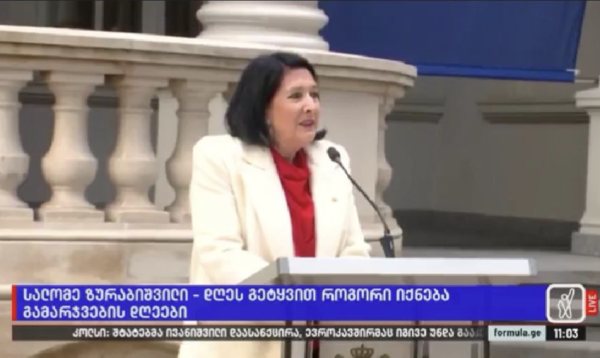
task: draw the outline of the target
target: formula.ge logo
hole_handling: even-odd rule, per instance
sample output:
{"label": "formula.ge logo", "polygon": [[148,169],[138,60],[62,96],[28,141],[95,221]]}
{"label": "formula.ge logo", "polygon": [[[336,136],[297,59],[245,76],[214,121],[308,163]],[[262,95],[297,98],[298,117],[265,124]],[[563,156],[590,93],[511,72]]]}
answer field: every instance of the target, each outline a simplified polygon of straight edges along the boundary
{"label": "formula.ge logo", "polygon": [[586,317],[586,289],[580,284],[552,284],[547,288],[546,295],[546,316],[548,321],[552,323],[580,323],[584,321]]}

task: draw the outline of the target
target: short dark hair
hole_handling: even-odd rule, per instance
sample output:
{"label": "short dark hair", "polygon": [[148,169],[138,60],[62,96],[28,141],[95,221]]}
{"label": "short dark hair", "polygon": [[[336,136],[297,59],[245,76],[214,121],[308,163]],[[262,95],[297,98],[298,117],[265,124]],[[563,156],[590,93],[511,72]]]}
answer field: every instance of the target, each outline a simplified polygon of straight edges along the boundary
{"label": "short dark hair", "polygon": [[[266,118],[266,112],[270,103],[281,84],[286,69],[297,69],[302,68],[308,70],[317,83],[318,80],[315,69],[306,59],[294,53],[277,52],[270,54],[258,56],[251,61],[244,70],[229,103],[225,116],[227,128],[230,135],[239,139],[246,144],[268,146],[272,143]],[[326,130],[318,130],[315,136],[315,141],[323,139],[326,134]]]}

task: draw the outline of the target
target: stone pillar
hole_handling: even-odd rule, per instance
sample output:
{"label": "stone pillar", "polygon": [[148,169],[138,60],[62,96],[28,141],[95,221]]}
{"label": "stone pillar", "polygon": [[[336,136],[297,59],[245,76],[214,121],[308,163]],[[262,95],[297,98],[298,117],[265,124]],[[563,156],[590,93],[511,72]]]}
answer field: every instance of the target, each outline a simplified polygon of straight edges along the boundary
{"label": "stone pillar", "polygon": [[[395,241],[396,253],[402,246],[402,231],[394,217],[393,211],[390,207],[384,200],[384,193],[391,181],[393,173],[393,169],[389,164],[386,157],[386,151],[385,142],[387,125],[386,118],[394,108],[396,99],[404,95],[394,94],[383,95],[380,99],[378,122],[377,162],[377,176],[375,190],[375,196],[374,201],[381,212],[394,237]],[[375,220],[379,220],[376,216]]]}
{"label": "stone pillar", "polygon": [[52,198],[40,208],[39,213],[41,221],[92,221],[97,222],[104,221],[104,213],[95,209],[85,198],[85,190],[95,178],[97,169],[97,159],[91,154],[88,143],[88,108],[87,101],[89,96],[94,90],[96,86],[104,82],[104,76],[79,73],[52,72],[44,74],[44,79],[55,96],[54,115],[54,131],[51,147],[42,160],[42,169],[44,176],[52,191]]}
{"label": "stone pillar", "polygon": [[177,110],[178,106],[177,99],[173,96],[171,88],[167,87],[158,91],[157,96],[158,103],[157,122],[156,155],[158,166],[158,174],[154,189],[154,202],[157,207],[162,208],[166,208],[175,199],[175,192],[168,180],[166,163],[171,156],[176,145],[177,137]]}
{"label": "stone pillar", "polygon": [[107,217],[110,221],[132,223],[138,222],[147,223],[166,223],[170,221],[169,214],[157,208],[149,199],[149,188],[156,183],[158,172],[156,156],[151,145],[150,128],[152,110],[150,106],[151,100],[159,88],[167,87],[167,81],[158,79],[123,76],[119,76],[111,79],[119,95],[119,130],[116,148],[109,161],[109,174],[116,187],[117,196],[115,200],[107,209]]}
{"label": "stone pillar", "polygon": [[572,243],[572,253],[595,256],[600,256],[600,86],[595,88],[578,92],[575,97],[577,107],[586,109],[590,117],[589,126],[588,153],[588,163],[585,212],[580,222],[580,227],[579,231],[573,234]]}
{"label": "stone pillar", "polygon": [[328,18],[324,12],[318,8],[318,1],[209,1],[197,11],[197,17],[204,29],[198,37],[204,39],[210,39],[281,46],[306,49],[329,50],[329,44],[319,35],[319,31],[327,24]]}
{"label": "stone pillar", "polygon": [[29,169],[29,157],[23,150],[21,143],[19,129],[19,111],[21,107],[18,96],[20,91],[33,77],[32,71],[10,70],[1,69],[0,74],[0,221],[33,221],[33,211],[17,197],[17,189],[26,177]]}
{"label": "stone pillar", "polygon": [[210,112],[209,103],[217,93],[222,92],[226,89],[226,83],[214,83],[202,81],[176,80],[171,83],[172,91],[180,106],[177,111],[178,123],[178,131],[176,145],[173,154],[167,162],[166,166],[168,179],[175,191],[175,201],[166,209],[170,212],[172,221],[177,222],[190,223],[189,187],[192,173],[192,151],[194,146],[200,138],[208,134]]}

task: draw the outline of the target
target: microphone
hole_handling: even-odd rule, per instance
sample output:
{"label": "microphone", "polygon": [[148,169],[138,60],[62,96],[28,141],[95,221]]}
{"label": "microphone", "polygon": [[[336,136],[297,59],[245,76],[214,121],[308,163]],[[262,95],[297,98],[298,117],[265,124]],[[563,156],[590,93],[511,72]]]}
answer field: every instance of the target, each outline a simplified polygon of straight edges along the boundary
{"label": "microphone", "polygon": [[386,258],[395,258],[395,254],[394,241],[389,228],[385,220],[378,207],[364,191],[359,184],[355,181],[341,162],[341,157],[339,151],[333,147],[330,147],[326,150],[329,157],[333,162],[337,163],[351,182],[368,202],[377,214],[384,228],[384,233],[383,237],[379,240],[383,250]]}

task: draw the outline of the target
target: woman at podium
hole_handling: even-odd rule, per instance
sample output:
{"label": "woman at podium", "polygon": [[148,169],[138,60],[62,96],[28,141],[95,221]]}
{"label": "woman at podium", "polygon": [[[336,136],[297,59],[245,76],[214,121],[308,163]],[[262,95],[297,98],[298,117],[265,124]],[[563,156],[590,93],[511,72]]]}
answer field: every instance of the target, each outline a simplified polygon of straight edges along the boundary
{"label": "woman at podium", "polygon": [[[227,135],[207,136],[198,141],[193,150],[193,168],[190,190],[192,225],[194,237],[190,271],[191,284],[222,285],[237,284],[280,257],[327,257],[368,256],[369,246],[364,239],[355,205],[352,185],[338,164],[332,161],[328,155],[328,149],[334,147],[340,154],[342,163],[349,171],[349,158],[344,148],[325,139],[326,131],[321,129],[318,78],[312,65],[303,57],[290,53],[275,53],[254,58],[244,70],[226,112]],[[277,342],[183,342],[178,358],[280,358],[281,344]]]}

